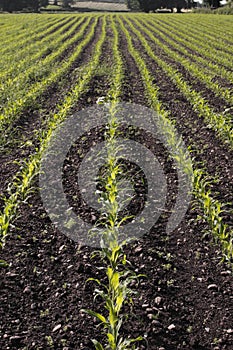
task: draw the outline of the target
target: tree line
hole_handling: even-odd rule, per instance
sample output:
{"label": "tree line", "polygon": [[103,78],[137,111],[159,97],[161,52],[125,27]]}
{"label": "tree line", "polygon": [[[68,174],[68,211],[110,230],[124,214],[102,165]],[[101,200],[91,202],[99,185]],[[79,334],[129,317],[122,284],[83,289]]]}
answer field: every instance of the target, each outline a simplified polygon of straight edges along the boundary
{"label": "tree line", "polygon": [[[38,12],[40,8],[49,5],[50,1],[48,0],[0,0],[0,9],[3,11],[12,12],[14,11],[29,10]],[[64,8],[70,6],[73,2],[73,0],[62,0],[58,3],[61,3]],[[57,0],[52,1],[54,4],[58,4]]]}
{"label": "tree line", "polygon": [[[189,9],[195,7],[196,7],[196,2],[193,0],[126,0],[128,8],[136,10],[141,10],[145,12],[155,11],[155,10],[163,8],[170,9],[172,12],[174,8],[176,8],[177,12],[181,12],[182,7],[183,8]],[[203,1],[204,5],[217,8],[220,7],[220,0],[205,0]]]}
{"label": "tree line", "polygon": [[[194,0],[126,0],[129,9],[137,9],[146,12],[154,11],[161,8],[166,8],[171,10],[172,12],[175,7],[177,10],[177,12],[181,12],[181,8],[193,8],[195,4]],[[49,4],[49,0],[0,0],[0,9],[3,11],[13,12],[14,11],[20,11],[25,9],[33,11],[39,11],[40,7],[46,6]],[[205,4],[215,8],[220,7],[220,0],[204,0]],[[68,8],[75,0],[62,0],[58,3],[61,3],[63,7]],[[57,4],[58,2],[57,0],[54,0],[53,4]]]}
{"label": "tree line", "polygon": [[15,11],[20,11],[26,9],[33,11],[38,11],[40,7],[45,6],[47,6],[49,2],[48,0],[0,0],[0,7],[2,11],[12,12]]}

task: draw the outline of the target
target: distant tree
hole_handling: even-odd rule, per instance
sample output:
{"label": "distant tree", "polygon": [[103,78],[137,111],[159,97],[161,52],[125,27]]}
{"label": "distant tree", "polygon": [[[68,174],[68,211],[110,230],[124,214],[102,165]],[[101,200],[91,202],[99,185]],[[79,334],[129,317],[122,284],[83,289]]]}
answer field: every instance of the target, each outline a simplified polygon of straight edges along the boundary
{"label": "distant tree", "polygon": [[62,0],[62,6],[65,8],[71,7],[70,6],[73,2],[74,4],[74,0]]}
{"label": "distant tree", "polygon": [[185,0],[138,0],[139,2],[140,9],[144,11],[145,12],[154,11],[161,8],[167,8],[173,10],[173,8],[177,8],[177,12],[181,12],[181,9],[187,7],[187,1]]}
{"label": "distant tree", "polygon": [[0,0],[0,8],[4,11],[12,12],[15,11],[19,11],[25,9],[31,10],[34,11],[38,11],[41,6],[47,6],[48,4],[48,0]]}
{"label": "distant tree", "polygon": [[215,8],[217,8],[221,6],[220,1],[221,0],[204,0],[203,3],[205,5]]}
{"label": "distant tree", "polygon": [[47,0],[40,0],[39,5],[40,3],[40,7],[45,7],[49,5],[49,1]]}

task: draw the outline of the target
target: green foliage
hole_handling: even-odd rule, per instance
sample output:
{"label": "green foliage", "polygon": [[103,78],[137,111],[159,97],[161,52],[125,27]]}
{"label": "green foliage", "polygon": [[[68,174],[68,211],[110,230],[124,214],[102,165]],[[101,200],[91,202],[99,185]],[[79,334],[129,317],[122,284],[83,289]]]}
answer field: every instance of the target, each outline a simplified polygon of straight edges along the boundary
{"label": "green foliage", "polygon": [[48,4],[48,0],[0,0],[0,8],[4,11],[12,12],[13,11],[18,11],[28,9],[34,11],[38,11],[40,7],[49,5]]}
{"label": "green foliage", "polygon": [[176,8],[178,13],[179,12],[180,12],[182,8],[186,8],[188,4],[189,3],[184,0],[138,0],[140,9],[144,11],[145,12],[154,11],[161,8],[165,8],[173,10],[173,8]]}
{"label": "green foliage", "polygon": [[[224,205],[212,197],[210,190],[208,186],[211,181],[203,169],[196,167],[194,170],[194,175],[192,179],[194,187],[194,196],[202,208],[205,220],[209,223],[212,233],[216,240],[221,243],[224,258],[228,261],[232,261],[233,253],[232,239],[233,235],[228,226],[223,222],[222,215],[224,211]],[[128,43],[128,50],[134,59],[143,79],[149,102],[152,108],[160,114],[162,121],[159,126],[164,133],[168,135],[169,145],[176,155],[177,142],[179,142],[174,134],[171,121],[169,119],[169,112],[163,109],[158,98],[158,89],[153,82],[153,78],[146,65],[145,61],[141,56],[139,51],[135,49],[129,32],[120,19],[120,24]],[[175,82],[179,88],[182,88],[182,92],[193,99],[194,106],[199,113],[205,105],[205,101],[201,99],[200,95],[193,91],[190,87],[183,85],[184,80],[181,75],[177,75],[177,71],[173,69],[155,55],[148,42],[142,34],[144,30],[148,34],[146,35],[153,37],[151,33],[141,26],[141,31],[137,30],[128,18],[127,23],[132,31],[140,40],[149,56],[157,62],[168,76]],[[221,116],[218,120],[218,116],[213,114],[209,107],[205,107],[209,117],[205,120],[213,122],[218,133],[223,136],[221,122]],[[177,158],[179,166],[185,173],[189,174],[191,164],[187,164],[185,154],[179,154],[178,158]],[[231,148],[232,130],[228,124],[226,131],[226,138]],[[203,117],[205,118],[204,112]]]}
{"label": "green foliage", "polygon": [[[9,196],[3,198],[4,206],[2,213],[0,215],[0,233],[1,245],[4,245],[11,225],[17,216],[20,203],[27,200],[32,190],[31,186],[33,182],[34,177],[38,174],[40,161],[51,137],[53,130],[65,119],[73,105],[77,102],[81,95],[86,89],[87,85],[91,79],[99,63],[102,48],[106,34],[106,20],[104,17],[102,29],[102,33],[95,47],[95,51],[90,62],[84,65],[82,72],[78,78],[77,83],[64,99],[64,103],[59,106],[58,112],[50,117],[48,121],[47,128],[41,132],[39,140],[39,147],[33,155],[22,163],[22,166],[14,178],[12,183],[9,187]],[[75,54],[78,58],[84,48],[94,35],[95,31],[95,27],[98,20],[98,16],[96,16],[90,32],[79,44],[76,48]],[[68,59],[65,63],[68,67],[72,63]]]}
{"label": "green foliage", "polygon": [[[139,24],[139,25],[142,30],[141,32],[134,27],[131,21],[127,21],[132,30],[138,37],[147,52],[151,58],[155,61],[177,86],[183,94],[191,104],[200,117],[204,118],[206,124],[216,132],[222,140],[232,148],[233,148],[233,131],[231,121],[228,121],[224,114],[216,113],[212,109],[198,91],[194,90],[185,79],[183,75],[170,65],[169,65],[155,54],[152,49],[148,42],[143,35],[143,30],[153,41],[158,42],[158,39],[148,30],[143,25]],[[170,54],[171,50],[166,48],[162,43],[162,49]],[[232,97],[228,94],[227,96],[232,102]],[[180,61],[185,61],[182,57]],[[196,74],[200,75],[199,74],[196,69]],[[173,55],[177,57],[177,53]],[[204,75],[202,79],[205,79]]]}

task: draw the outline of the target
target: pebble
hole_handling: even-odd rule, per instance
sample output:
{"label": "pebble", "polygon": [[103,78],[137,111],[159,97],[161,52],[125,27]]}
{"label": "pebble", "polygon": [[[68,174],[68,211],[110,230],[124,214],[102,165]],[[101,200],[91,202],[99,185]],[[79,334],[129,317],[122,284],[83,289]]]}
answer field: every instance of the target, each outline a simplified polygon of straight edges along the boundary
{"label": "pebble", "polygon": [[173,324],[169,325],[168,328],[169,330],[173,330],[175,327],[175,325]]}
{"label": "pebble", "polygon": [[21,343],[22,338],[19,336],[12,336],[11,335],[10,340],[13,344],[17,344]]}
{"label": "pebble", "polygon": [[209,332],[210,330],[209,326],[208,328],[207,326],[205,329],[206,332]]}
{"label": "pebble", "polygon": [[18,274],[9,272],[7,272],[6,275],[8,277],[12,277],[13,278],[17,276],[18,276]]}
{"label": "pebble", "polygon": [[210,284],[210,286],[209,284],[207,288],[210,290],[217,289],[218,289],[218,286],[215,284]]}
{"label": "pebble", "polygon": [[53,328],[52,332],[55,332],[61,328],[61,324],[59,324]]}
{"label": "pebble", "polygon": [[223,276],[230,275],[233,273],[229,270],[225,271],[222,271],[221,274]]}
{"label": "pebble", "polygon": [[142,251],[144,249],[140,246],[139,246],[135,248],[135,252],[137,252],[137,253]]}
{"label": "pebble", "polygon": [[146,308],[149,307],[149,304],[144,304],[143,303],[142,308]]}
{"label": "pebble", "polygon": [[233,333],[233,329],[229,329],[226,331],[228,334],[232,334]]}
{"label": "pebble", "polygon": [[155,298],[155,302],[157,305],[161,305],[160,304],[162,300],[162,298],[158,296],[158,297]]}
{"label": "pebble", "polygon": [[146,316],[150,319],[153,319],[154,315],[153,314],[149,314]]}
{"label": "pebble", "polygon": [[23,293],[30,293],[31,291],[31,290],[30,286],[26,286],[24,290],[23,289]]}
{"label": "pebble", "polygon": [[154,310],[151,308],[146,308],[146,312],[152,312]]}

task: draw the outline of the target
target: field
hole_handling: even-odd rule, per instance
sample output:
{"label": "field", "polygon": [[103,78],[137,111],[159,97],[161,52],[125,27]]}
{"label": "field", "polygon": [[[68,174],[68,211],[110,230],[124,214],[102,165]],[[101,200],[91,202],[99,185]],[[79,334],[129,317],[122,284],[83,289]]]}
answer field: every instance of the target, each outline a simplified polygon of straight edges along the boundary
{"label": "field", "polygon": [[[84,13],[80,14],[24,14],[0,15],[1,48],[0,97],[0,131],[1,175],[0,179],[1,289],[0,348],[4,350],[85,349],[134,349],[134,344],[129,341],[142,336],[135,344],[135,349],[165,350],[233,349],[233,286],[232,269],[233,257],[232,204],[233,182],[233,133],[232,129],[233,107],[233,21],[232,16],[184,14],[136,14]],[[72,115],[76,115],[74,130],[81,128],[81,111],[92,107],[92,118],[86,118],[86,126],[90,126],[67,153],[62,170],[64,191],[71,209],[99,232],[104,232],[104,248],[93,256],[95,249],[70,238],[57,227],[56,207],[62,208],[62,202],[54,202],[49,216],[44,198],[57,190],[56,184],[43,195],[40,189],[41,162],[56,130]],[[116,142],[122,136],[143,145],[157,158],[166,177],[167,196],[158,219],[145,234],[138,236],[135,228],[136,240],[125,244],[120,241],[120,232],[143,210],[151,188],[133,161],[123,162]],[[79,168],[90,148],[106,141],[108,153],[105,165],[100,168],[98,190],[102,203],[101,214],[86,202],[77,182]],[[139,111],[139,127],[118,123],[118,107],[121,102],[148,107]],[[186,194],[182,192],[186,176],[192,185],[192,195],[186,191],[189,200],[180,220],[175,211],[177,195],[181,193],[179,207]],[[127,208],[120,211],[120,180],[126,175],[126,186],[133,183],[134,195],[129,195]],[[162,136],[159,140],[155,138],[150,127],[143,131],[149,109],[158,115],[157,125]],[[97,124],[98,111],[106,107],[109,118],[106,125]],[[56,166],[50,163],[47,178],[56,183]],[[173,230],[165,230],[173,212]],[[56,149],[54,161],[61,156]],[[126,347],[119,346],[125,340]],[[87,189],[91,184],[86,180]]]}

